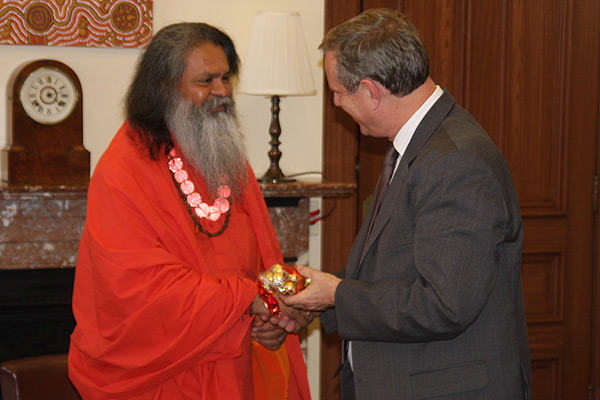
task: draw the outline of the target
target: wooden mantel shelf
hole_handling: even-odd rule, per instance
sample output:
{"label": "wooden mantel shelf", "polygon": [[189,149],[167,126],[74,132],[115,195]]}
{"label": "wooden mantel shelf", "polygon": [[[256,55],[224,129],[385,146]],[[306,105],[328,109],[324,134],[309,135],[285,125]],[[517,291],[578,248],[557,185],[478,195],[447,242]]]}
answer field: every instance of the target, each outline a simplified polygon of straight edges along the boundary
{"label": "wooden mantel shelf", "polygon": [[268,198],[275,197],[344,197],[352,195],[356,189],[356,183],[349,183],[331,182],[316,180],[314,181],[303,181],[272,183],[258,183],[264,197]]}

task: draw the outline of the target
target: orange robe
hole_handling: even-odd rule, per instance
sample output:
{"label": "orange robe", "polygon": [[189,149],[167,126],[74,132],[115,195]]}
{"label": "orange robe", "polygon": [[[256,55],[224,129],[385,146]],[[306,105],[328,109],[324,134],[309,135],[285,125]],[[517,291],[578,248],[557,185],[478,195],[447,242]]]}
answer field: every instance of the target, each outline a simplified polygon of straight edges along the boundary
{"label": "orange robe", "polygon": [[[69,355],[69,376],[84,399],[253,399],[253,380],[259,383],[264,379],[255,372],[266,372],[264,382],[283,376],[283,383],[271,382],[268,387],[277,398],[309,399],[305,366],[297,335],[289,335],[279,352],[271,352],[258,345],[253,352],[249,334],[252,318],[245,314],[257,292],[257,272],[282,260],[281,252],[263,199],[252,171],[242,201],[232,201],[230,222],[223,234],[212,238],[194,231],[193,221],[173,181],[165,157],[152,161],[142,147],[128,136],[132,128],[125,122],[98,163],[88,189],[87,217],[80,244],[73,296],[73,311],[77,324],[72,334]],[[200,177],[185,164],[199,193],[206,199],[206,189]],[[225,221],[223,216],[211,225],[203,223],[211,232],[217,231]],[[257,387],[254,392],[259,399],[266,395],[265,388]]]}

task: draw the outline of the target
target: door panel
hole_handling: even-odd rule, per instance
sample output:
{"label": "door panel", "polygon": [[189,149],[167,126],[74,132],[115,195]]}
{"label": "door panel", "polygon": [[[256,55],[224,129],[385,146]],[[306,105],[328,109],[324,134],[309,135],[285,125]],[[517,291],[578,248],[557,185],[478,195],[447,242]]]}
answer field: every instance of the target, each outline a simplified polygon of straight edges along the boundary
{"label": "door panel", "polygon": [[[449,90],[459,103],[476,117],[503,153],[512,172],[522,211],[525,235],[522,274],[532,362],[534,399],[585,399],[591,396],[593,349],[598,348],[597,339],[592,336],[592,320],[598,327],[597,315],[592,314],[594,271],[598,270],[594,258],[594,214],[592,196],[592,184],[594,179],[599,106],[600,4],[597,0],[417,0],[391,1],[362,1],[363,9],[379,6],[395,7],[407,13],[420,31],[431,58],[431,77],[441,86]],[[375,186],[386,144],[363,139],[351,123],[347,129],[329,133],[327,121],[325,136],[357,137],[356,153],[345,156],[346,164],[337,164],[337,168],[354,168],[350,163],[352,156],[358,156],[357,226],[360,222],[362,206]],[[324,266],[331,259],[345,259],[350,245],[343,242],[332,252],[324,245]],[[332,242],[342,228],[333,221],[323,221],[323,236]],[[322,381],[324,393],[331,381],[331,368],[337,366],[337,360],[324,360]],[[326,9],[348,7],[348,13],[355,12],[361,1],[349,0],[344,6],[334,1],[326,1]],[[333,167],[324,161],[325,174],[336,181],[338,177],[327,172]],[[325,160],[338,149],[324,148]],[[326,121],[333,105],[326,100]]]}

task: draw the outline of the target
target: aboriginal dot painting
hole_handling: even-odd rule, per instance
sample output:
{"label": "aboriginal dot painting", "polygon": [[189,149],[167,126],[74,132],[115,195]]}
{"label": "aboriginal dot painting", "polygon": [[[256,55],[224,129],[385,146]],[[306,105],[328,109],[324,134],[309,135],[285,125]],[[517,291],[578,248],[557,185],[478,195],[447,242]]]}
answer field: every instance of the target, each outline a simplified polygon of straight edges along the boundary
{"label": "aboriginal dot painting", "polygon": [[0,0],[0,44],[65,46],[105,47],[137,48],[147,46],[152,36],[152,0]]}

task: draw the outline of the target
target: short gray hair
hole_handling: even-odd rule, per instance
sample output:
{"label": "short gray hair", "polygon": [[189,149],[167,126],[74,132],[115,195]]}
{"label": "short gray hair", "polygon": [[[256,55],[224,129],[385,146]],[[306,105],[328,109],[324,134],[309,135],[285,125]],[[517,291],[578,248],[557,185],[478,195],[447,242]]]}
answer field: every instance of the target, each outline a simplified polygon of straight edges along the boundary
{"label": "short gray hair", "polygon": [[332,29],[326,34],[319,48],[325,52],[332,51],[338,63],[336,72],[339,82],[351,93],[355,93],[362,79],[369,78],[381,84],[394,95],[401,96],[407,95],[422,85],[426,80],[429,74],[429,61],[426,49],[414,25],[399,11],[383,8],[367,10]]}

